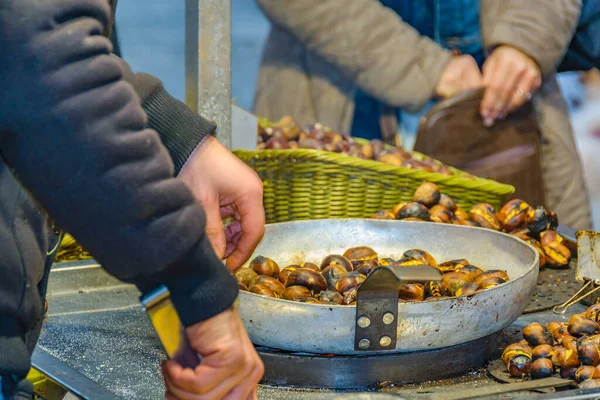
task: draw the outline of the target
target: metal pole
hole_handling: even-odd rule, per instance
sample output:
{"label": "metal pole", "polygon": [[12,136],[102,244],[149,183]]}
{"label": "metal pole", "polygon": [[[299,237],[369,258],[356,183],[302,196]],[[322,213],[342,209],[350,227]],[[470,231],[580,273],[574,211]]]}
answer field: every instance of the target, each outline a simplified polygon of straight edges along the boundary
{"label": "metal pole", "polygon": [[193,110],[214,121],[218,124],[217,139],[228,148],[231,148],[231,0],[186,0],[185,34],[186,68],[186,104]]}

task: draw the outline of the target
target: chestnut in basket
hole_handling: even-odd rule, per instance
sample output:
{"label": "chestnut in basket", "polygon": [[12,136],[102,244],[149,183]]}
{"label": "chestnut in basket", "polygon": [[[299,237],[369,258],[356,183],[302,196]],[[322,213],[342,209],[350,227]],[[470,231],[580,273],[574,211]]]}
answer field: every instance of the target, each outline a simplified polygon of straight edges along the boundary
{"label": "chestnut in basket", "polygon": [[402,257],[398,262],[399,265],[407,266],[412,265],[419,265],[436,266],[437,264],[436,260],[432,255],[425,251],[420,249],[410,249],[403,253]]}
{"label": "chestnut in basket", "polygon": [[392,212],[388,210],[381,210],[371,216],[371,219],[390,220],[396,219],[395,218],[395,214]]}
{"label": "chestnut in basket", "polygon": [[305,268],[301,268],[292,272],[289,276],[286,282],[286,287],[295,286],[303,286],[310,290],[316,294],[327,289],[327,283],[324,277],[320,273],[310,269]]}
{"label": "chestnut in basket", "polygon": [[550,377],[554,374],[554,366],[551,360],[546,358],[540,358],[532,362],[530,373],[530,376],[534,379],[540,379]]}
{"label": "chestnut in basket", "polygon": [[237,281],[248,287],[251,285],[252,280],[258,276],[258,275],[253,269],[241,267],[234,271],[234,276],[236,277]]}
{"label": "chestnut in basket", "polygon": [[509,278],[506,272],[507,271],[499,270],[489,270],[479,274],[476,278],[475,276],[474,282],[480,284],[485,280],[489,278],[496,277],[503,279],[505,282],[509,281]]}
{"label": "chestnut in basket", "polygon": [[290,274],[296,270],[302,268],[298,265],[290,265],[280,271],[279,276],[279,280],[285,287],[288,278]]}
{"label": "chestnut in basket", "polygon": [[366,278],[364,275],[354,272],[341,278],[337,283],[335,289],[339,293],[343,294],[347,291],[353,288],[357,288],[363,283]]}
{"label": "chestnut in basket", "polygon": [[458,260],[453,260],[445,262],[442,263],[436,266],[442,273],[453,272],[455,272],[464,266],[469,265],[471,264],[466,260],[464,259],[456,259]]}
{"label": "chestnut in basket", "polygon": [[413,196],[413,201],[422,204],[426,207],[430,208],[439,203],[441,196],[440,189],[436,184],[429,182],[423,182],[416,190]]}
{"label": "chestnut in basket", "polygon": [[343,296],[340,294],[334,291],[331,290],[327,290],[320,293],[318,298],[323,302],[328,304],[341,305],[343,301]]}
{"label": "chestnut in basket", "polygon": [[540,358],[544,358],[551,359],[554,352],[554,348],[549,344],[542,344],[535,347],[532,352],[532,358],[534,361]]}
{"label": "chestnut in basket", "polygon": [[467,275],[456,272],[451,272],[443,274],[442,279],[441,288],[442,286],[442,293],[451,296],[455,296],[457,290],[466,284],[470,283],[469,278]]}
{"label": "chestnut in basket", "polygon": [[349,259],[341,255],[332,254],[324,258],[321,264],[321,271],[331,265],[338,265],[343,267],[349,272],[354,270],[354,267]]}
{"label": "chestnut in basket", "polygon": [[284,285],[276,279],[272,277],[265,275],[260,275],[252,280],[251,286],[259,284],[266,286],[272,290],[279,296],[285,289]]}
{"label": "chestnut in basket", "polygon": [[527,220],[527,214],[531,207],[525,201],[518,199],[513,199],[505,204],[500,211],[498,215],[498,218],[505,232],[510,232],[525,225]]}
{"label": "chestnut in basket", "polygon": [[323,143],[320,141],[316,139],[307,137],[308,138],[300,138],[298,141],[298,145],[300,148],[318,150],[323,150],[324,148]]}
{"label": "chestnut in basket", "polygon": [[408,204],[401,208],[397,216],[398,219],[415,218],[420,219],[424,221],[430,221],[430,213],[426,206],[417,202],[413,202]]}
{"label": "chestnut in basket", "polygon": [[278,279],[280,270],[278,265],[272,259],[261,256],[258,256],[252,260],[249,265],[249,268],[253,269],[258,275],[266,275],[271,276]]}
{"label": "chestnut in basket", "polygon": [[441,282],[435,281],[429,281],[431,282],[427,282],[424,286],[425,290],[425,296],[428,297],[441,297],[441,293],[442,291],[441,286]]}
{"label": "chestnut in basket", "polygon": [[479,289],[479,285],[474,283],[467,283],[461,287],[456,290],[455,296],[458,297],[465,295],[468,296],[475,294],[478,290]]}
{"label": "chestnut in basket", "polygon": [[452,222],[453,216],[452,212],[444,206],[438,204],[434,206],[430,209],[431,220],[435,222],[444,223],[448,223]]}
{"label": "chestnut in basket", "polygon": [[348,271],[343,267],[339,265],[333,265],[326,267],[322,272],[322,274],[325,279],[327,283],[327,288],[330,290],[335,290],[337,284],[340,279],[348,275]]}
{"label": "chestnut in basket", "polygon": [[376,155],[375,158],[377,161],[385,163],[393,166],[398,167],[402,166],[404,160],[401,155],[396,152],[392,150],[383,150]]}
{"label": "chestnut in basket", "polygon": [[445,194],[442,193],[440,196],[439,205],[443,206],[451,212],[453,213],[457,210],[457,206],[453,199],[449,196]]}
{"label": "chestnut in basket", "polygon": [[366,246],[361,246],[355,247],[349,249],[344,252],[343,256],[352,262],[355,261],[364,261],[373,259],[377,259],[378,257],[377,253],[371,248]]}
{"label": "chestnut in basket", "polygon": [[400,289],[399,293],[399,297],[404,300],[411,301],[423,301],[425,298],[425,294],[424,285],[419,283],[407,283]]}
{"label": "chestnut in basket", "polygon": [[500,224],[496,217],[496,213],[495,208],[491,205],[487,203],[482,203],[475,206],[470,210],[469,215],[470,219],[478,223],[482,227],[498,231],[500,230]]}
{"label": "chestnut in basket", "polygon": [[276,293],[267,286],[262,284],[256,284],[249,287],[248,291],[253,293],[270,297],[274,298],[278,297]]}
{"label": "chestnut in basket", "polygon": [[285,139],[277,137],[271,137],[265,144],[265,149],[272,150],[276,150],[289,149],[289,145],[287,141]]}
{"label": "chestnut in basket", "polygon": [[312,297],[310,290],[303,286],[290,286],[285,289],[282,293],[280,297],[282,299],[294,301],[298,301],[303,298]]}
{"label": "chestnut in basket", "polygon": [[572,335],[577,337],[584,336],[589,336],[599,332],[600,330],[600,326],[594,321],[582,315],[576,314],[571,317],[568,322],[568,332]]}
{"label": "chestnut in basket", "polygon": [[546,345],[550,345],[554,342],[551,334],[547,328],[538,323],[532,323],[524,328],[523,332],[523,336],[527,343],[533,347],[546,344]]}

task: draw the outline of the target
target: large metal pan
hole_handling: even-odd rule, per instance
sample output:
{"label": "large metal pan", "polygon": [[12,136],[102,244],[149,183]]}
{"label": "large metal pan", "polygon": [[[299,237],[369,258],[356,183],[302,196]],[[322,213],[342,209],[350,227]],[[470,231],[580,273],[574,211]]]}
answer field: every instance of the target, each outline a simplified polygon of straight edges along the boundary
{"label": "large metal pan", "polygon": [[[408,249],[419,248],[429,251],[439,262],[462,258],[483,269],[502,269],[507,271],[511,280],[504,284],[469,296],[421,302],[398,303],[397,346],[390,352],[401,352],[431,350],[460,344],[492,334],[508,326],[522,314],[536,286],[539,260],[536,250],[522,241],[509,235],[480,228],[430,223],[354,219],[287,222],[267,225],[265,236],[254,254],[272,258],[283,267],[309,260],[317,263],[328,254],[341,253],[348,248],[363,245],[373,247],[381,256],[398,258]],[[301,303],[271,298],[244,291],[239,295],[238,310],[253,343],[283,350],[325,354],[358,354],[355,347],[356,306],[335,306]],[[386,353],[391,351],[360,351],[360,354]]]}

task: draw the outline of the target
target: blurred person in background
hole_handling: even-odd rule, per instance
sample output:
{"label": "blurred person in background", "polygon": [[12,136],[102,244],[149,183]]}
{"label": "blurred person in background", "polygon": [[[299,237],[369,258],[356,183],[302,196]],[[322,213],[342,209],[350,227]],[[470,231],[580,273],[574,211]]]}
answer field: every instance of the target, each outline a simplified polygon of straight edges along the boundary
{"label": "blurred person in background", "polygon": [[559,214],[563,223],[577,229],[591,228],[589,201],[580,159],[569,121],[567,107],[561,95],[555,73],[575,30],[581,10],[581,0],[498,1],[492,0],[256,0],[272,25],[262,58],[254,105],[256,114],[274,121],[289,114],[300,124],[319,122],[335,130],[370,139],[382,137],[381,122],[384,109],[394,109],[401,125],[408,113],[424,113],[434,100],[451,97],[458,92],[483,86],[487,88],[479,110],[485,124],[489,127],[528,101],[533,101],[542,136],[542,153],[547,205]]}

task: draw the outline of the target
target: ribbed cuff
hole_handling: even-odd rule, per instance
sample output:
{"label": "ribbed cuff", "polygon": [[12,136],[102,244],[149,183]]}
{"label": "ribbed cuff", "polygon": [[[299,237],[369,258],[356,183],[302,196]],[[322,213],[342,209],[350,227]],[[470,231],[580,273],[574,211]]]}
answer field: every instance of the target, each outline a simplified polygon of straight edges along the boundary
{"label": "ribbed cuff", "polygon": [[148,116],[148,127],[158,132],[174,163],[176,176],[199,143],[207,136],[215,133],[216,124],[191,111],[187,106],[170,95],[161,84],[143,103],[143,107]]}
{"label": "ribbed cuff", "polygon": [[175,277],[167,280],[166,285],[170,292],[172,301],[184,326],[189,326],[208,319],[226,310],[232,306],[238,296],[239,290],[236,279],[214,252],[208,239],[204,238],[202,244],[196,248],[195,253],[188,257],[184,258],[186,266],[175,266],[173,270],[182,271]]}

